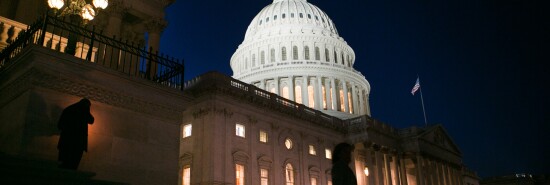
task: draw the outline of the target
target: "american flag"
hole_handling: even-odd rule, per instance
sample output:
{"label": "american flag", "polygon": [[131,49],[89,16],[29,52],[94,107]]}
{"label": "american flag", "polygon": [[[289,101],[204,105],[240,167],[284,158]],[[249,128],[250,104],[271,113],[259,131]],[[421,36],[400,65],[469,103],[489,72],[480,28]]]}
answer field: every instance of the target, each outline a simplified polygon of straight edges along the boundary
{"label": "american flag", "polygon": [[420,85],[419,78],[417,78],[416,82],[411,91],[412,95],[414,95],[416,91],[420,88]]}

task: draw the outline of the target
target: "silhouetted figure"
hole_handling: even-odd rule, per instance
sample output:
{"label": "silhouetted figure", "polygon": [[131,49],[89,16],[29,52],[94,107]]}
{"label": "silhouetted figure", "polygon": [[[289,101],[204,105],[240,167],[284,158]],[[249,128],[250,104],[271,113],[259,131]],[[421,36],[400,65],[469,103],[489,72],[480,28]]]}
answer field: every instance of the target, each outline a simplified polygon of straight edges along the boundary
{"label": "silhouetted figure", "polygon": [[62,168],[76,170],[82,157],[83,152],[87,150],[87,144],[88,124],[93,124],[95,118],[91,115],[90,110],[91,102],[87,99],[84,98],[78,102],[65,108],[62,113],[58,123],[58,128],[61,130],[59,142],[57,147],[59,151],[58,159],[61,163],[59,167]]}
{"label": "silhouetted figure", "polygon": [[351,154],[355,147],[347,143],[340,143],[334,148],[333,153],[333,157],[332,162],[333,166],[331,170],[332,180],[332,185],[357,185],[356,177],[351,168],[350,170],[349,164],[351,161]]}

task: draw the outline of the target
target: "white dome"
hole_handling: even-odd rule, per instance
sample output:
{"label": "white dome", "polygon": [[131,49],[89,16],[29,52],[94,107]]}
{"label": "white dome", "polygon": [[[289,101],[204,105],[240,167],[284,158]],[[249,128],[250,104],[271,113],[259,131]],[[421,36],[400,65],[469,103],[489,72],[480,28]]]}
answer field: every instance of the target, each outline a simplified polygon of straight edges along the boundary
{"label": "white dome", "polygon": [[370,91],[370,85],[363,75],[352,67],[355,61],[355,54],[352,48],[338,34],[337,30],[332,21],[322,10],[304,0],[274,0],[273,3],[263,8],[252,21],[248,28],[243,42],[231,58],[231,67],[233,71],[233,77],[244,82],[249,83],[294,101],[341,118],[349,118],[359,115],[370,114],[368,99]]}

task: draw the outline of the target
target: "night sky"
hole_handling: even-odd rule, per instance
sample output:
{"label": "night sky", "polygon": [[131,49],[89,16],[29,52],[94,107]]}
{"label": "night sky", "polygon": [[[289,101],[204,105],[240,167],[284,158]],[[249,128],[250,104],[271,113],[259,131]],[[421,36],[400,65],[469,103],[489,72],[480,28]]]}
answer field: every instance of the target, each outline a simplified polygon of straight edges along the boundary
{"label": "night sky", "polygon": [[[429,124],[442,124],[462,151],[464,163],[481,177],[485,177],[517,173],[550,174],[550,109],[544,107],[550,104],[548,96],[550,83],[548,62],[550,50],[545,47],[549,44],[550,22],[541,1],[527,0],[508,1],[502,0],[307,0],[327,13],[334,22],[340,34],[356,52],[355,68],[363,73],[372,86],[370,101],[373,117],[397,128],[424,125],[420,95],[412,96],[410,91],[419,75]],[[186,80],[209,71],[218,71],[231,76],[232,72],[229,65],[230,58],[244,38],[245,31],[256,14],[264,7],[270,4],[272,0],[178,0],[167,9],[166,19],[169,23],[162,36],[161,51],[171,56],[184,59],[186,68]]]}

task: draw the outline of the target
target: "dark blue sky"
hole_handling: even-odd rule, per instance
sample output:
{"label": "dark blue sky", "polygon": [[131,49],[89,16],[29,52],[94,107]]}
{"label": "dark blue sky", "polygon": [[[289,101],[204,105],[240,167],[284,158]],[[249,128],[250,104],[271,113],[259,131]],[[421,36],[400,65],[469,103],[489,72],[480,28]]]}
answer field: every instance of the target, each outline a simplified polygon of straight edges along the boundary
{"label": "dark blue sky", "polygon": [[[442,124],[462,151],[464,163],[483,177],[516,173],[550,174],[550,109],[544,107],[550,104],[548,96],[550,83],[548,76],[548,50],[550,27],[542,1],[526,0],[509,1],[503,0],[350,0],[307,0],[326,12],[334,22],[340,34],[354,50],[357,58],[354,68],[362,72],[370,83],[372,88],[370,99],[373,117],[398,128],[424,125],[420,96],[412,96],[410,92],[418,74],[420,77],[428,122]],[[185,60],[187,80],[208,71],[218,71],[232,76],[229,64],[230,57],[244,38],[245,31],[255,15],[272,0],[178,0],[166,10],[169,24],[162,36],[161,52]]]}

